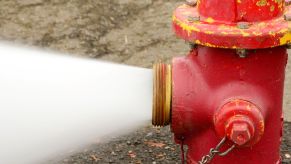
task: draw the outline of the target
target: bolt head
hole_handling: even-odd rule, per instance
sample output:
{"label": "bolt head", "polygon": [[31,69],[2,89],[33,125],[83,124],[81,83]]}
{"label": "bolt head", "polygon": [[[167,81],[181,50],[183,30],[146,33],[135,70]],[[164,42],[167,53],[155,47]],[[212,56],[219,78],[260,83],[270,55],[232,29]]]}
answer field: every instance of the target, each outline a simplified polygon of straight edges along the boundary
{"label": "bolt head", "polygon": [[240,146],[241,146],[247,143],[252,137],[247,123],[234,123],[232,127],[232,130],[230,135],[230,139],[235,143]]}
{"label": "bolt head", "polygon": [[197,48],[197,44],[193,43],[189,43],[189,46],[191,50]]}
{"label": "bolt head", "polygon": [[200,21],[200,16],[189,16],[188,19],[189,22],[195,22]]}
{"label": "bolt head", "polygon": [[238,54],[240,58],[246,58],[247,56],[248,51],[245,49],[238,49],[236,50],[237,56]]}
{"label": "bolt head", "polygon": [[250,27],[250,23],[248,22],[238,22],[237,25],[238,28],[241,29],[248,29]]}
{"label": "bolt head", "polygon": [[196,6],[197,4],[197,0],[186,0],[186,4],[190,6]]}
{"label": "bolt head", "polygon": [[291,14],[285,14],[284,17],[285,20],[287,21],[291,21]]}

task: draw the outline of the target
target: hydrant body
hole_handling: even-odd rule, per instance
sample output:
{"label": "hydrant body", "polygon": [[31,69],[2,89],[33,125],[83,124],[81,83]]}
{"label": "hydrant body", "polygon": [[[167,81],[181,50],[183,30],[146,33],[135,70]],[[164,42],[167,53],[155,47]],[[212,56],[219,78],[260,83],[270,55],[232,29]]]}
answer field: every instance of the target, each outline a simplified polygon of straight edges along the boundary
{"label": "hydrant body", "polygon": [[[230,117],[245,115],[236,108],[232,109],[232,116],[226,116],[225,121],[219,122],[215,122],[217,115],[223,112],[225,104],[233,102],[234,107],[239,107],[245,101],[255,104],[261,114],[262,120],[256,120],[256,118],[250,118],[257,135],[248,142],[253,142],[248,146],[244,146],[236,148],[225,157],[218,157],[213,159],[213,163],[218,164],[236,163],[239,164],[256,164],[260,163],[267,164],[272,164],[279,163],[280,159],[279,151],[282,132],[282,100],[285,68],[287,57],[286,49],[282,47],[258,50],[250,52],[247,58],[241,58],[237,55],[235,50],[227,49],[212,48],[199,46],[187,56],[173,59],[172,70],[173,89],[172,94],[172,114],[171,127],[177,142],[182,143],[188,146],[187,159],[188,163],[194,163],[200,160],[200,158],[208,153],[223,137],[228,135],[224,125]],[[230,146],[231,142],[225,145],[225,149]],[[250,106],[247,110],[255,110]]]}
{"label": "hydrant body", "polygon": [[280,163],[280,146],[282,134],[283,119],[282,112],[282,105],[285,71],[287,60],[287,47],[291,42],[291,6],[285,6],[285,2],[281,0],[239,0],[235,1],[225,0],[198,0],[181,6],[176,9],[173,16],[173,27],[176,35],[187,41],[191,44],[191,50],[187,56],[174,58],[171,67],[159,64],[155,68],[155,80],[153,120],[153,124],[162,126],[170,123],[177,143],[188,146],[187,157],[187,163],[205,164],[210,162],[216,164],[275,164]]}

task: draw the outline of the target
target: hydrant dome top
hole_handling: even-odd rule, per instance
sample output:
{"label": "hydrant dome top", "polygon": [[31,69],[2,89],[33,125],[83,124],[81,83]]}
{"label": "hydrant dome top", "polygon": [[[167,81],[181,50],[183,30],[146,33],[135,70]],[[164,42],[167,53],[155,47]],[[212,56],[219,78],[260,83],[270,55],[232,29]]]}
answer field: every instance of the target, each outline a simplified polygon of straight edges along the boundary
{"label": "hydrant dome top", "polygon": [[[226,16],[218,16],[206,15],[207,9],[206,7],[202,12],[201,6],[204,1],[200,1],[197,6],[181,5],[175,11],[173,17],[173,27],[176,35],[189,42],[210,47],[237,49],[255,49],[275,47],[287,44],[291,42],[291,34],[289,29],[291,25],[284,17],[279,10],[280,7],[277,8],[277,14],[266,17],[260,21],[256,18],[258,18],[266,13],[262,12],[254,19],[242,20],[230,19],[226,21]],[[291,15],[291,10],[290,6],[286,6],[284,15]],[[227,15],[228,10],[224,9],[224,14],[217,13],[217,15]],[[277,2],[281,0],[273,0]]]}
{"label": "hydrant dome top", "polygon": [[269,20],[283,15],[284,10],[284,6],[285,0],[199,0],[198,3],[198,10],[201,16],[206,17],[210,17],[215,20],[230,22],[236,22],[240,21],[253,22]]}

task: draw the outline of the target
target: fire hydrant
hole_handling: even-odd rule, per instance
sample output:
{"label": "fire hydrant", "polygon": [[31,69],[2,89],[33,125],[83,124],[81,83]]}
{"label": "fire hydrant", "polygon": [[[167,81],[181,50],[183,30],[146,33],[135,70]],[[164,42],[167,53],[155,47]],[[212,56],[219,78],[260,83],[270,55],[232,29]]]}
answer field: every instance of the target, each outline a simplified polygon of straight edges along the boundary
{"label": "fire hydrant", "polygon": [[287,48],[291,42],[291,7],[287,1],[279,0],[211,0],[191,0],[176,9],[173,16],[173,27],[176,35],[190,43],[191,49],[187,56],[174,58],[171,64],[158,63],[154,65],[154,90],[153,125],[160,126],[170,125],[176,142],[187,147],[187,163],[194,163],[203,164],[207,163],[222,164],[277,164],[281,162],[280,153],[283,120],[282,111],[282,105],[285,70],[287,59]]}

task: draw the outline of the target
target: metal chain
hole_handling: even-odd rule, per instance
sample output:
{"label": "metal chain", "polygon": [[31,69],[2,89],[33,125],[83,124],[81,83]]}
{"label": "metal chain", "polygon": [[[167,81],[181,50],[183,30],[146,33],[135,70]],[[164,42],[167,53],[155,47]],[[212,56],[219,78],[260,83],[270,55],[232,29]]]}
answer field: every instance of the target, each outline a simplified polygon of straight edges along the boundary
{"label": "metal chain", "polygon": [[184,145],[184,137],[182,137],[181,140],[181,164],[185,164],[185,158]]}
{"label": "metal chain", "polygon": [[236,145],[232,145],[230,148],[223,152],[220,151],[220,149],[225,143],[227,139],[225,136],[215,148],[211,148],[208,155],[203,156],[201,160],[202,161],[197,162],[200,164],[207,164],[211,162],[215,156],[225,156],[230,152],[236,147]]}

